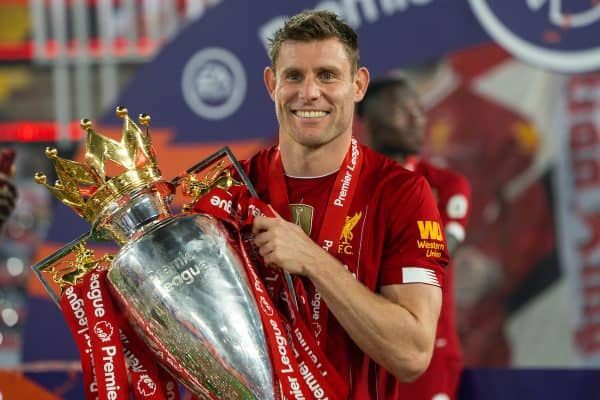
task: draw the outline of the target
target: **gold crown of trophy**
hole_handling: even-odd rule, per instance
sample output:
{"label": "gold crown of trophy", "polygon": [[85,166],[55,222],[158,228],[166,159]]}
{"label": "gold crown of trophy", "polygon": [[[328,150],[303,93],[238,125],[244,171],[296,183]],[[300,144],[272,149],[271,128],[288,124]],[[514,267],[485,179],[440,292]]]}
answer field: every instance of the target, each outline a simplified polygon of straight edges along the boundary
{"label": "gold crown of trophy", "polygon": [[[99,263],[109,263],[108,281],[113,296],[138,334],[155,353],[164,350],[182,366],[183,371],[163,362],[163,366],[200,398],[217,399],[274,399],[273,374],[259,313],[249,287],[245,270],[238,253],[232,248],[222,224],[205,214],[193,213],[173,214],[168,207],[180,178],[168,182],[161,177],[148,131],[150,116],[140,114],[139,121],[144,130],[129,118],[126,108],[117,107],[117,115],[124,120],[120,143],[97,133],[89,120],[82,120],[81,126],[87,133],[85,161],[81,163],[59,157],[56,149],[47,149],[46,154],[54,163],[58,180],[54,185],[48,185],[44,174],[37,174],[34,179],[93,226],[90,233],[82,235],[32,268],[56,302],[56,284],[63,289],[78,282]],[[252,192],[251,184],[227,147],[188,170],[189,173],[212,167],[204,180],[187,180],[195,195],[201,195],[213,186],[227,187],[237,183],[221,163],[227,157]],[[95,259],[93,252],[85,247],[86,240],[95,239],[113,239],[121,247],[116,255]],[[106,176],[107,162],[116,164],[124,170],[114,177]],[[73,257],[74,261],[64,262],[67,257]]]}

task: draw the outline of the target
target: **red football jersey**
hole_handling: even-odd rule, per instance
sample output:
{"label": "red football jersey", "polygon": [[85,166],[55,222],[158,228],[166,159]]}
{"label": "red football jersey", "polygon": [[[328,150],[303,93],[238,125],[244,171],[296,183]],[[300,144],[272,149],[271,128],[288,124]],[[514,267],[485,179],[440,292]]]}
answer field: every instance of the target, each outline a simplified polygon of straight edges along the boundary
{"label": "red football jersey", "polygon": [[[405,167],[425,177],[430,185],[438,203],[438,207],[446,234],[452,234],[458,242],[464,241],[466,228],[470,215],[471,190],[469,182],[461,175],[449,169],[441,168],[421,159],[407,160]],[[436,350],[459,358],[461,353],[456,324],[455,314],[453,270],[450,268],[445,278],[443,303],[437,333]]]}
{"label": "red football jersey", "polygon": [[[394,284],[425,283],[441,286],[448,259],[442,223],[434,197],[428,184],[424,178],[401,167],[395,162],[361,145],[364,156],[363,166],[359,177],[357,190],[350,207],[337,250],[337,258],[353,271],[357,279],[376,293],[382,286]],[[332,363],[339,369],[342,376],[347,376],[351,386],[351,398],[358,400],[382,399],[391,400],[400,399],[398,381],[386,371],[378,366],[355,345],[332,316],[328,320],[325,350]],[[325,207],[337,173],[321,177],[305,178],[286,177],[286,183],[292,219],[306,230],[314,240],[318,235],[325,218]],[[250,160],[242,163],[261,198],[266,202],[270,202],[270,191],[269,164],[278,148],[274,147],[260,152]]]}
{"label": "red football jersey", "polygon": [[[455,399],[463,363],[457,328],[454,294],[454,277],[453,268],[449,267],[445,278],[442,307],[437,328],[434,352],[430,365],[423,375],[410,384],[402,384],[402,392],[405,398],[413,400],[429,400],[437,396],[446,395],[448,399]],[[437,200],[440,214],[447,235],[453,235],[458,242],[462,242],[465,237],[466,226],[471,212],[471,191],[469,183],[463,176],[448,169],[438,167],[417,157],[409,157],[404,161],[404,166],[427,179]]]}

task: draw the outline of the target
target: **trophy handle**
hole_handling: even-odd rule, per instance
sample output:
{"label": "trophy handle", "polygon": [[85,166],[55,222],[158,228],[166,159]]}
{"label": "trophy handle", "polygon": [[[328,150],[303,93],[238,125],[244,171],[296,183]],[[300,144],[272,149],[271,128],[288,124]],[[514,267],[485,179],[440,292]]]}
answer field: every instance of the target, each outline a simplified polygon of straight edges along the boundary
{"label": "trophy handle", "polygon": [[88,241],[91,237],[91,232],[81,234],[81,235],[58,250],[31,267],[36,275],[55,304],[60,308],[59,297],[46,277],[43,273],[45,271],[51,266],[61,259],[65,257],[77,246]]}
{"label": "trophy handle", "polygon": [[[185,171],[186,172],[170,181],[174,185],[178,185],[179,181],[187,174],[192,174],[203,169],[221,159],[225,157],[229,158],[233,166],[250,193],[254,197],[259,197],[252,183],[235,157],[228,146],[225,146],[208,157],[189,168]],[[291,295],[292,301],[297,311],[299,309],[297,297],[294,286],[291,274],[287,271],[283,271],[284,279]]]}
{"label": "trophy handle", "polygon": [[[106,262],[112,262],[114,256],[108,252],[99,258],[95,257],[93,249],[87,247],[86,245],[90,239],[96,239],[93,233],[89,232],[81,235],[36,264],[32,266],[34,272],[55,304],[60,308],[60,296],[65,288],[69,286],[75,285],[82,280],[87,273],[91,271],[101,263]],[[66,258],[70,255],[74,255],[72,259]],[[50,280],[47,276],[51,276]]]}
{"label": "trophy handle", "polygon": [[171,184],[175,185],[179,184],[179,182],[185,175],[192,174],[205,168],[220,159],[228,157],[234,167],[245,185],[253,197],[258,197],[257,193],[252,183],[227,145],[186,170],[185,173],[178,176],[171,180]]}

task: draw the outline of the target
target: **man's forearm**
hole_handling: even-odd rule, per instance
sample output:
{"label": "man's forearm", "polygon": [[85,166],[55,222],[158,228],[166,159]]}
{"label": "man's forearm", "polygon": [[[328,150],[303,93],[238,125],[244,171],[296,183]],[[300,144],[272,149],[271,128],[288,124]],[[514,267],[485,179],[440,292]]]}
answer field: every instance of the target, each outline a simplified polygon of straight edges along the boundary
{"label": "man's forearm", "polygon": [[336,318],[355,343],[376,362],[402,381],[412,381],[425,370],[431,358],[436,324],[430,321],[436,321],[440,310],[433,307],[433,315],[422,315],[428,307],[423,307],[417,303],[428,300],[424,298],[408,301],[415,304],[404,304],[404,296],[395,296],[392,291],[389,295],[396,298],[389,299],[371,291],[351,275],[339,261],[328,255],[324,262],[316,268],[309,269],[309,277]]}

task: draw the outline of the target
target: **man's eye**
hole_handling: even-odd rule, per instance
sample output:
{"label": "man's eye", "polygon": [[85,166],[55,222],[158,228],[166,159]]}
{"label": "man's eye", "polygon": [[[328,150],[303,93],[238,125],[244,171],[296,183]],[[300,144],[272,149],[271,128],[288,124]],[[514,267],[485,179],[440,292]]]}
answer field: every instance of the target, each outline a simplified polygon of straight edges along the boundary
{"label": "man's eye", "polygon": [[291,73],[287,75],[287,80],[292,81],[297,81],[301,79],[300,74],[298,73]]}
{"label": "man's eye", "polygon": [[332,80],[336,77],[335,76],[332,72],[324,72],[322,73],[321,74],[321,79],[326,80],[324,81]]}

